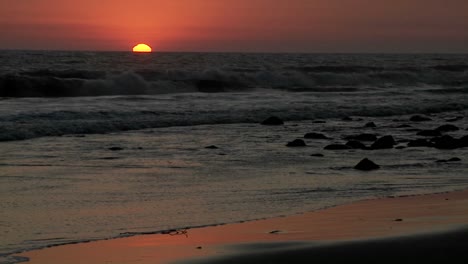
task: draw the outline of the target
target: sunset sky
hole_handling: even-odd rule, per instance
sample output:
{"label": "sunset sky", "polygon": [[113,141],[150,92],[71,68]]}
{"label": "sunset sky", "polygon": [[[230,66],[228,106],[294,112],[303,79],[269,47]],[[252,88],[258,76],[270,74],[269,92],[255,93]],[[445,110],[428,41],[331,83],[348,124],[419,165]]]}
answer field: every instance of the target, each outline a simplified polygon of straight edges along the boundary
{"label": "sunset sky", "polygon": [[147,43],[158,51],[213,51],[286,52],[468,52],[468,0],[462,0],[188,0],[4,0],[0,0],[0,49],[93,50],[130,50],[136,43]]}

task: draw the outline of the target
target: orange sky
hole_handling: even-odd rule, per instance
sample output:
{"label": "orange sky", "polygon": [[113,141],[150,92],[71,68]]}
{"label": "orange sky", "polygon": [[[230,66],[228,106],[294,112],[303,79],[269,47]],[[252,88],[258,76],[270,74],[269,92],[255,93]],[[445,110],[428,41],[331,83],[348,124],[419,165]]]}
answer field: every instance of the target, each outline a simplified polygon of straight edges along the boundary
{"label": "orange sky", "polygon": [[0,49],[121,50],[131,50],[133,45],[142,42],[151,45],[155,50],[166,51],[256,51],[297,52],[468,52],[468,0],[245,0],[78,0],[0,0]]}

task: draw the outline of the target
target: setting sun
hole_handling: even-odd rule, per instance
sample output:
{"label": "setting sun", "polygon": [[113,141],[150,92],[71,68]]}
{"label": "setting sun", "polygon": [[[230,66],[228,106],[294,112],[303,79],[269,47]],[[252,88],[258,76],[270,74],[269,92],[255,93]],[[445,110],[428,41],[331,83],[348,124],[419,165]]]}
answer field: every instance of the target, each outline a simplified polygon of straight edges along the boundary
{"label": "setting sun", "polygon": [[147,53],[152,52],[152,48],[146,44],[139,44],[133,47],[133,52],[140,52]]}

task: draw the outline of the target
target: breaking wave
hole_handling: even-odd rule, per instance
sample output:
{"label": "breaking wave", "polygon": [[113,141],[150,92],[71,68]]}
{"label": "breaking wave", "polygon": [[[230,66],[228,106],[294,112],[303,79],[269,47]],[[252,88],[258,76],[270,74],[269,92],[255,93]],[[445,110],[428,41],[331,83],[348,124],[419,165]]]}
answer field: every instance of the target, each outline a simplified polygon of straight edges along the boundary
{"label": "breaking wave", "polygon": [[146,95],[170,93],[202,92],[206,93],[246,91],[259,88],[291,91],[346,92],[357,91],[361,88],[377,88],[435,85],[452,86],[460,86],[468,83],[468,65],[439,65],[419,68],[415,67],[382,67],[351,65],[347,66],[287,66],[280,69],[269,70],[250,68],[204,69],[197,71],[189,70],[156,70],[146,69],[118,72],[113,72],[82,70],[57,70],[43,69],[12,73],[0,75],[0,97],[65,97],[119,95]]}
{"label": "breaking wave", "polygon": [[452,111],[465,111],[468,107],[468,56],[462,55],[310,54],[160,53],[137,56],[131,53],[93,52],[2,51],[0,69],[0,140],[4,141],[73,134],[103,133],[159,127],[258,122],[271,115],[277,115],[286,120],[302,120],[336,118],[347,116],[383,116]]}

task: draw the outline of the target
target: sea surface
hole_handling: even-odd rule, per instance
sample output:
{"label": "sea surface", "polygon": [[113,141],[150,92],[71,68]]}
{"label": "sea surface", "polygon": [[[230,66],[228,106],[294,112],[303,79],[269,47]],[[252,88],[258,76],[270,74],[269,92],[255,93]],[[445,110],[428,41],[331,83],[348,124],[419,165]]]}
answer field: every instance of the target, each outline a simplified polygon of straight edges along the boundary
{"label": "sea surface", "polygon": [[[368,198],[452,191],[468,187],[468,148],[445,149],[406,146],[410,140],[425,138],[417,135],[418,131],[449,124],[459,129],[441,133],[458,139],[468,134],[468,55],[414,54],[307,54],[165,53],[138,54],[120,52],[0,51],[0,263],[12,263],[21,259],[13,257],[12,253],[54,245],[164,231],[183,228],[213,225],[301,213]],[[398,144],[393,148],[373,150],[364,149],[324,150],[325,145],[347,142],[345,136],[371,133],[377,136],[392,135]],[[325,134],[329,139],[305,139],[306,147],[286,147],[287,143],[310,132]],[[366,156],[382,167],[378,170],[367,172],[352,168]],[[266,126],[259,123],[270,116],[278,116],[286,122],[283,126]],[[413,115],[423,115],[431,120],[423,122],[409,121]],[[440,162],[457,156],[461,161]],[[375,127],[364,125],[374,121]],[[373,142],[362,141],[367,147]]]}

